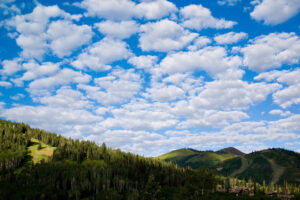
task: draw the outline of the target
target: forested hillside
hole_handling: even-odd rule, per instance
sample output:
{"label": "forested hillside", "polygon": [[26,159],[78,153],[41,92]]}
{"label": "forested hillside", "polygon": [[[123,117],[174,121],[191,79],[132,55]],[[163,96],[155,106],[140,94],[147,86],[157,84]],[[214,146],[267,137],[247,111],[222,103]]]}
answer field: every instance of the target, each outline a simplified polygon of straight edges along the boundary
{"label": "forested hillside", "polygon": [[[1,144],[0,159],[0,199],[24,199],[28,200],[41,199],[70,199],[147,200],[167,200],[229,199],[277,199],[277,197],[267,197],[265,187],[256,183],[216,176],[214,171],[204,168],[196,170],[189,168],[181,168],[171,163],[167,163],[157,159],[143,157],[109,148],[104,144],[98,146],[93,142],[68,139],[39,129],[34,129],[25,124],[0,120],[0,140]],[[286,194],[294,193],[290,196],[297,198],[300,188],[291,185],[276,192]]]}
{"label": "forested hillside", "polygon": [[269,184],[270,183],[275,183],[283,185],[285,181],[296,184],[300,184],[300,154],[295,152],[282,149],[270,149],[247,154],[247,155],[224,161],[224,162],[217,166],[221,175],[236,177],[247,180],[251,178],[251,179],[263,184],[264,181]]}

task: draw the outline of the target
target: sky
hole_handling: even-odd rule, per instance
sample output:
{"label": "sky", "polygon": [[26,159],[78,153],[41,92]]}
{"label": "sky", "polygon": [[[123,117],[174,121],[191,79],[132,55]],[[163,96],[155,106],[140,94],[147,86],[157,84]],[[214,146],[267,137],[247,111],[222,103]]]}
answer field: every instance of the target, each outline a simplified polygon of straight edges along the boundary
{"label": "sky", "polygon": [[25,123],[35,127],[76,139],[94,141],[98,144],[105,142],[107,146],[146,156],[156,156],[178,148],[193,148],[199,150],[216,150],[226,147],[233,146],[247,153],[268,148],[279,147],[300,152],[300,0],[139,0],[87,0],[77,1],[47,0],[28,1],[14,0],[0,0],[0,118]]}

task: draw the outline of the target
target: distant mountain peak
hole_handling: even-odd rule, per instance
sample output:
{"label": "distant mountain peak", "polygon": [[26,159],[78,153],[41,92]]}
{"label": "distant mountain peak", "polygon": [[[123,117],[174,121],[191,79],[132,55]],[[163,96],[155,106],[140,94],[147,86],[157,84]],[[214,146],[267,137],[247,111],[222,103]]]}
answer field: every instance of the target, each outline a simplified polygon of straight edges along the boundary
{"label": "distant mountain peak", "polygon": [[233,147],[226,147],[228,148],[224,148],[216,152],[221,153],[226,153],[228,154],[240,156],[244,155],[246,154],[237,149]]}

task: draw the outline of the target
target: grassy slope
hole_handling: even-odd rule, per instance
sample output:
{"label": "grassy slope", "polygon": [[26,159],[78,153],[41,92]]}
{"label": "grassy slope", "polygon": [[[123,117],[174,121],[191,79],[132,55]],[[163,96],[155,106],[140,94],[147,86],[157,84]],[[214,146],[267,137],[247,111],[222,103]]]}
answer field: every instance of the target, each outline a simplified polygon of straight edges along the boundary
{"label": "grassy slope", "polygon": [[172,162],[177,164],[180,166],[184,167],[189,166],[196,169],[202,166],[212,167],[219,163],[224,161],[225,160],[235,157],[234,155],[218,153],[207,151],[209,152],[202,152],[196,151],[189,149],[180,149],[165,154],[158,157],[159,159]]}
{"label": "grassy slope", "polygon": [[[53,147],[42,142],[36,139],[32,138],[31,141],[31,145],[28,147],[29,155],[32,159],[32,162],[35,164],[41,162],[42,159],[46,160],[53,155],[53,153],[55,149],[55,147]],[[42,148],[39,150],[38,148],[39,144],[40,144]]]}
{"label": "grassy slope", "polygon": [[[17,169],[16,168],[15,173],[21,173],[23,169],[29,166],[33,163],[33,164],[40,163],[43,159],[46,160],[53,155],[53,153],[56,148],[46,144],[36,139],[32,138],[31,137],[31,142],[27,149],[28,152],[25,158],[25,161],[23,165]],[[41,149],[38,149],[39,144],[41,145]]]}

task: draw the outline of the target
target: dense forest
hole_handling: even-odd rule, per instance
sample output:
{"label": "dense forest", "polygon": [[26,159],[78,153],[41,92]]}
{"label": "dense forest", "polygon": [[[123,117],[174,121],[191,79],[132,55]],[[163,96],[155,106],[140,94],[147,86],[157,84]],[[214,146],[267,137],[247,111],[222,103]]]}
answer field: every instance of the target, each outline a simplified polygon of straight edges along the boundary
{"label": "dense forest", "polygon": [[[0,120],[0,199],[83,199],[150,200],[173,200],[179,199],[183,200],[214,199],[278,199],[277,195],[267,196],[267,192],[276,192],[297,199],[300,191],[299,186],[286,184],[282,186],[273,186],[273,188],[253,182],[217,176],[215,171],[203,167],[199,169],[185,168],[153,158],[147,158],[129,153],[125,153],[117,149],[108,148],[105,144],[98,146],[93,142],[68,139],[61,136],[38,129],[30,128],[27,124],[17,123]],[[56,148],[49,158],[34,163],[29,149],[34,145],[34,141],[39,141],[37,151],[42,150],[47,145]]]}

